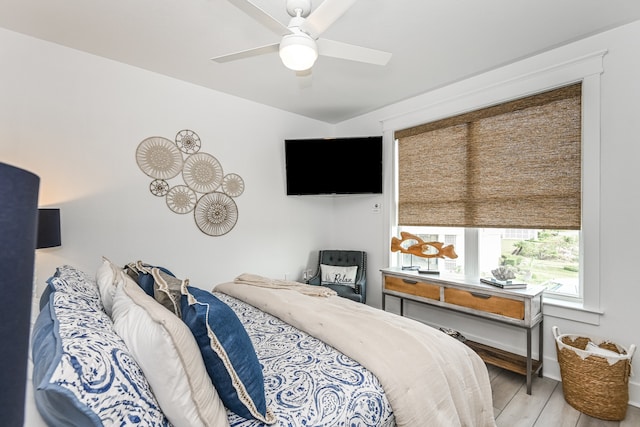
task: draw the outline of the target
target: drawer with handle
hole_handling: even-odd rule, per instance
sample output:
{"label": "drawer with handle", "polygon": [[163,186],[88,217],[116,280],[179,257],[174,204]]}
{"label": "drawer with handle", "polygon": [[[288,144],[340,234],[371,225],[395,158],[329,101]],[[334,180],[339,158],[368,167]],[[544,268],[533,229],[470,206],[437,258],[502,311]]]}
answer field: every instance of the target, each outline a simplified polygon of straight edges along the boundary
{"label": "drawer with handle", "polygon": [[446,303],[490,313],[496,314],[511,318],[520,320],[524,319],[525,309],[524,301],[516,300],[478,292],[449,288],[444,288],[444,300]]}
{"label": "drawer with handle", "polygon": [[414,280],[395,277],[385,276],[384,283],[385,290],[394,291],[404,293],[429,299],[440,300],[440,286],[432,284]]}

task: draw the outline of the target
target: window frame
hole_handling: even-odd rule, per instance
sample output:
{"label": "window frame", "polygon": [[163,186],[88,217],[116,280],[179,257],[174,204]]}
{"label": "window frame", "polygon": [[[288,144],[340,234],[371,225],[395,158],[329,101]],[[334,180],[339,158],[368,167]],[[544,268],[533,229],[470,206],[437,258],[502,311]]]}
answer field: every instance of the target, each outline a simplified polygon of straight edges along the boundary
{"label": "window frame", "polygon": [[[386,242],[397,234],[397,218],[398,186],[395,178],[397,174],[397,145],[394,139],[394,131],[459,114],[510,100],[582,81],[582,224],[580,240],[581,266],[579,278],[582,289],[582,302],[570,301],[545,295],[545,314],[557,317],[598,325],[602,313],[600,309],[600,203],[600,77],[604,70],[603,62],[607,50],[602,50],[561,63],[541,68],[532,66],[532,58],[426,94],[427,105],[420,109],[382,121],[387,161],[393,167],[387,168],[386,177],[389,189],[388,202],[392,208],[388,215],[389,232]],[[477,247],[477,233],[465,233],[465,247]],[[469,264],[471,258],[467,258],[466,270],[473,271],[474,266]],[[388,251],[388,261],[391,266],[394,261],[393,254]]]}

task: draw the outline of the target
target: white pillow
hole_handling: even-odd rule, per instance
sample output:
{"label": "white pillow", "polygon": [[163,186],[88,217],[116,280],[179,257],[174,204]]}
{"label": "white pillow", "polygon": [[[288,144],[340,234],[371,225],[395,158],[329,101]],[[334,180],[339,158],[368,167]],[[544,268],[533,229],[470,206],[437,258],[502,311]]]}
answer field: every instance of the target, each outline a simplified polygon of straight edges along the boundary
{"label": "white pillow", "polygon": [[321,284],[338,284],[347,285],[355,288],[355,280],[358,266],[337,266],[321,264],[320,266],[321,270]]}
{"label": "white pillow", "polygon": [[123,285],[116,288],[113,306],[113,318],[115,330],[123,339],[132,355],[143,371],[164,414],[175,427],[221,427],[229,425],[225,409],[208,375],[198,346],[190,330],[182,320],[150,297],[128,276],[123,272]]}
{"label": "white pillow", "polygon": [[103,307],[108,316],[112,316],[113,297],[114,297],[116,288],[121,285],[123,281],[122,277],[119,273],[123,271],[121,268],[111,262],[110,260],[103,256],[102,259],[103,261],[96,273],[96,280],[98,287]]}

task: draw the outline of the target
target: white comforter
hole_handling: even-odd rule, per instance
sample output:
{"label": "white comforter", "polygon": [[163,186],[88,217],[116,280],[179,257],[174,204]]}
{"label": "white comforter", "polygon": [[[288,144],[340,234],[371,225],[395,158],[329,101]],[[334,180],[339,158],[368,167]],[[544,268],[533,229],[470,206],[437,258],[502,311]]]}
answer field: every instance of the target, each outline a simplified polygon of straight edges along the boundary
{"label": "white comforter", "polygon": [[393,409],[397,425],[410,427],[423,426],[496,426],[493,415],[492,394],[486,367],[480,357],[465,345],[441,332],[421,323],[336,296],[324,297],[306,295],[295,290],[280,286],[273,288],[244,283],[238,278],[236,282],[217,285],[214,290],[230,295],[256,307],[327,343],[358,362],[377,376]]}

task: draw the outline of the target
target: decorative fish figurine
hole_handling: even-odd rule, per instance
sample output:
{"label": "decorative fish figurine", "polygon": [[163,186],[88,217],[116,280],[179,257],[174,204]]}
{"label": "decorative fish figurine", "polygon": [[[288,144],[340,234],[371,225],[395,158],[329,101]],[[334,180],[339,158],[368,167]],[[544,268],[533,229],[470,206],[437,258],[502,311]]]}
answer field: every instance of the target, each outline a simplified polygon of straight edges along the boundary
{"label": "decorative fish figurine", "polygon": [[[394,252],[399,251],[403,253],[411,254],[419,257],[428,258],[447,258],[454,259],[458,257],[458,256],[455,252],[453,244],[444,246],[444,243],[440,242],[425,242],[417,236],[406,232],[401,232],[401,239],[392,236],[391,245],[391,251]],[[402,246],[405,241],[415,241],[417,242],[407,247]]]}

